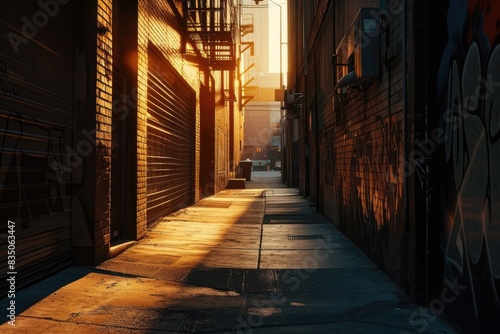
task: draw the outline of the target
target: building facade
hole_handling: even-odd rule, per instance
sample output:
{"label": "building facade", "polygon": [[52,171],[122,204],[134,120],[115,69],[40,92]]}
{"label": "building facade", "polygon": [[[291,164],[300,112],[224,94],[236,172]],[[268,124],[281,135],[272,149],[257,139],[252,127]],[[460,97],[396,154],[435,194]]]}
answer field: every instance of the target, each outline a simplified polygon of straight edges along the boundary
{"label": "building facade", "polygon": [[336,1],[320,0],[289,2],[289,61],[288,88],[294,95],[287,105],[284,131],[286,139],[285,159],[288,184],[298,184],[301,193],[316,202],[318,207],[390,277],[397,282],[422,306],[422,312],[410,320],[421,332],[433,316],[444,313],[461,328],[470,333],[485,332],[499,326],[500,298],[497,252],[500,242],[498,231],[500,211],[498,173],[498,111],[494,103],[498,100],[498,52],[500,7],[492,1],[454,1],[430,2],[395,0],[391,1]]}
{"label": "building facade", "polygon": [[0,193],[2,293],[6,287],[8,236],[15,236],[17,282],[20,287],[70,264],[97,264],[115,255],[115,245],[145,237],[146,229],[164,216],[221,190],[234,175],[242,152],[242,113],[239,107],[238,82],[235,78],[239,62],[238,45],[239,20],[236,0],[215,1],[208,12],[201,1],[96,0],[92,1],[42,0],[25,3],[1,3],[2,19],[0,26],[0,77],[2,88],[0,94],[1,150]]}
{"label": "building facade", "polygon": [[276,100],[276,90],[280,88],[282,81],[281,73],[277,73],[270,65],[273,59],[278,61],[280,57],[269,50],[270,38],[270,33],[278,35],[282,31],[272,31],[271,21],[277,19],[270,14],[273,6],[282,10],[281,6],[269,2],[256,5],[254,0],[246,0],[241,2],[242,20],[242,26],[251,27],[251,29],[242,30],[242,45],[246,48],[242,55],[242,90],[245,116],[243,158],[253,160],[253,170],[269,170],[275,168],[276,163],[280,164],[281,137],[280,132],[281,102]]}

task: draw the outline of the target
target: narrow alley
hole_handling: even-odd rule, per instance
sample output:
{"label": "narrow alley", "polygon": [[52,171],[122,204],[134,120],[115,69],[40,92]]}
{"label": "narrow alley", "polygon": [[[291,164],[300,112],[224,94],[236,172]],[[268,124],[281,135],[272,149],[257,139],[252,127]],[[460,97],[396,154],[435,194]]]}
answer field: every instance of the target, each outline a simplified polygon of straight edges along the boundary
{"label": "narrow alley", "polygon": [[500,1],[318,0],[33,0],[0,1],[0,308],[4,310],[0,333],[380,333],[453,333],[482,334],[498,333],[500,316]]}
{"label": "narrow alley", "polygon": [[447,323],[412,304],[398,286],[393,282],[304,197],[298,194],[298,189],[286,187],[281,181],[279,171],[254,172],[245,189],[226,189],[193,205],[167,216],[148,230],[146,236],[115,257],[97,266],[72,266],[19,292],[15,298],[19,313],[15,319],[15,327],[5,323],[0,328],[1,333],[237,333],[441,333],[456,333]]}

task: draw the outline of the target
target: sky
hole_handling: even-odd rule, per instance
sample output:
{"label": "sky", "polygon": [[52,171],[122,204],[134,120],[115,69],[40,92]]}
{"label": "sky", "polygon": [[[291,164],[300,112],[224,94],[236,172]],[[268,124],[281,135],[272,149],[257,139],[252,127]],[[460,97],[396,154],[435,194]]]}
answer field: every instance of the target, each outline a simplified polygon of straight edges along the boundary
{"label": "sky", "polygon": [[269,71],[272,73],[280,73],[279,49],[280,45],[280,8],[277,4],[281,5],[281,16],[282,30],[281,28],[282,38],[281,42],[283,59],[282,66],[283,72],[287,72],[287,47],[286,43],[287,39],[287,9],[286,0],[267,0],[265,5],[268,5],[269,15]]}

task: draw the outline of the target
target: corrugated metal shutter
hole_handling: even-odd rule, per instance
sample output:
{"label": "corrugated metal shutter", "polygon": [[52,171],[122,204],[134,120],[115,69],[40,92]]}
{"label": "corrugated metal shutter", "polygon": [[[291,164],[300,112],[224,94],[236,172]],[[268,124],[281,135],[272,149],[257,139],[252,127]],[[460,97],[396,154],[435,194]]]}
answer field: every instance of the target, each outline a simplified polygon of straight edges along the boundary
{"label": "corrugated metal shutter", "polygon": [[196,94],[171,65],[164,60],[156,49],[150,47],[149,58],[148,87],[147,154],[147,220],[148,224],[153,222],[165,215],[193,203],[195,119]]}
{"label": "corrugated metal shutter", "polygon": [[[73,12],[69,5],[60,5],[44,8],[37,1],[2,4],[0,25],[0,241],[0,291],[3,295],[7,290],[5,274],[12,271],[17,272],[16,286],[20,287],[69,264],[71,259],[71,194],[70,189],[71,171],[66,159],[72,147],[73,125],[73,89],[74,47]],[[13,234],[16,239],[15,249],[16,253],[15,267],[7,267],[7,241],[9,220],[15,222]],[[61,172],[61,166],[69,167]]]}

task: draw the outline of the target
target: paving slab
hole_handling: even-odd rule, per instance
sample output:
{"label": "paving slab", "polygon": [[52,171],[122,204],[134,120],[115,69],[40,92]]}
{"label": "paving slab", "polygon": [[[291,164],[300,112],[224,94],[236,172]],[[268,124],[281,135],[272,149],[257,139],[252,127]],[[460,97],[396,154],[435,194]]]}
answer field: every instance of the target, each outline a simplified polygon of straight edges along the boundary
{"label": "paving slab", "polygon": [[[280,181],[280,172],[254,172],[245,189],[227,189],[196,204],[165,217],[147,229],[147,235],[122,253],[96,267],[70,267],[16,293],[16,326],[0,323],[0,333],[109,333],[157,334],[164,333],[388,333],[400,334],[415,333],[451,334],[459,331],[439,317],[428,323],[425,332],[413,326],[411,319],[421,308],[413,304],[398,286],[391,280],[305,198],[296,189],[288,188]],[[0,302],[0,308],[5,310],[8,300],[4,298]]]}

